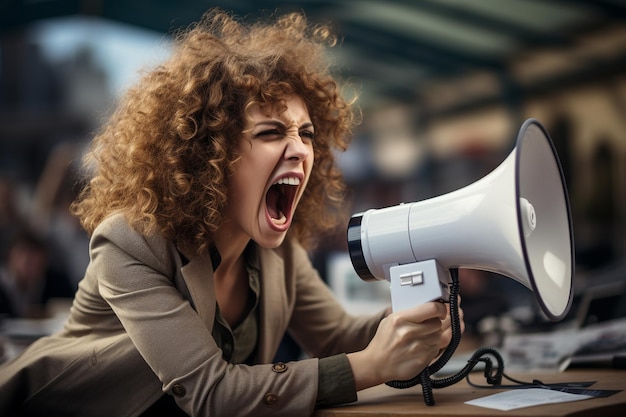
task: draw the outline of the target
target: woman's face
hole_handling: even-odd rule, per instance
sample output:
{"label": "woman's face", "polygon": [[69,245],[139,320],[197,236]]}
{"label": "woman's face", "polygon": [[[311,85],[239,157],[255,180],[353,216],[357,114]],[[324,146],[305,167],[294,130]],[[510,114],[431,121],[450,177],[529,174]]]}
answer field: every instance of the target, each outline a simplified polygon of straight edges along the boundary
{"label": "woman's face", "polygon": [[260,245],[269,248],[276,247],[282,243],[291,224],[296,207],[303,193],[310,176],[314,160],[313,146],[314,130],[307,108],[301,98],[293,96],[286,101],[286,109],[282,114],[270,108],[252,107],[249,114],[250,118],[242,135],[238,148],[240,159],[229,182],[230,198],[225,214],[222,237],[230,239],[252,239]]}

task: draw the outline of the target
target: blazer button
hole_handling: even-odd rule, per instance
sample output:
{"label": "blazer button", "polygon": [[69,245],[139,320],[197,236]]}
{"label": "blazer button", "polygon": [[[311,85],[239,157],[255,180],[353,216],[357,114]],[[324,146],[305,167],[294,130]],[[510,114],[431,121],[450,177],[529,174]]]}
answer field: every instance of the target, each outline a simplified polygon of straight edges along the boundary
{"label": "blazer button", "polygon": [[274,406],[278,403],[279,399],[277,395],[272,393],[267,393],[266,395],[265,393],[264,401],[266,405],[270,406]]}
{"label": "blazer button", "polygon": [[186,394],[186,390],[183,386],[179,384],[175,384],[172,388],[172,392],[174,395],[178,397],[182,397]]}
{"label": "blazer button", "polygon": [[285,372],[288,368],[288,367],[285,363],[279,362],[274,364],[273,363],[272,370],[276,373],[281,373]]}

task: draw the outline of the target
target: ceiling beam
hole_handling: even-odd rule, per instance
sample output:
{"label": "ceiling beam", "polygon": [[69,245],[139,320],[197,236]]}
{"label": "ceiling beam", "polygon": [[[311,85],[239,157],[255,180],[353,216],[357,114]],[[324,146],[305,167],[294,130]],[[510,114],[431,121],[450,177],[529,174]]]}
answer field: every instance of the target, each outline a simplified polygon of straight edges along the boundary
{"label": "ceiling beam", "polygon": [[30,23],[37,20],[77,14],[81,13],[81,0],[59,0],[31,2],[23,0],[10,0],[0,3],[0,33],[14,30],[18,30]]}
{"label": "ceiling beam", "polygon": [[494,34],[502,35],[503,34],[514,39],[523,45],[534,45],[538,44],[561,47],[571,45],[571,41],[567,37],[555,32],[549,33],[544,32],[540,33],[535,30],[513,22],[495,18],[475,11],[469,8],[463,7],[452,7],[448,4],[427,0],[414,1],[408,0],[388,0],[389,3],[394,3],[401,4],[436,15],[446,19],[453,20],[471,27],[475,27],[494,32]]}
{"label": "ceiling beam", "polygon": [[373,59],[380,59],[380,57],[390,56],[401,57],[407,61],[413,61],[415,65],[428,67],[433,73],[443,73],[451,75],[457,74],[467,70],[482,68],[497,70],[501,69],[501,57],[493,58],[471,54],[440,45],[435,41],[430,41],[402,35],[372,27],[372,26],[355,22],[343,22],[339,30],[344,36],[345,42],[367,54]]}

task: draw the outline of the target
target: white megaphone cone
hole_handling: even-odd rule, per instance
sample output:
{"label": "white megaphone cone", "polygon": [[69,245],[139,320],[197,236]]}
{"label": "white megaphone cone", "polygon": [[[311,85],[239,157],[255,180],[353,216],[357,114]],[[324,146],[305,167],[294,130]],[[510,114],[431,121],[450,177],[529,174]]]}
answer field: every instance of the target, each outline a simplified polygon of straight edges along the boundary
{"label": "white megaphone cone", "polygon": [[494,171],[476,182],[456,191],[426,200],[360,213],[353,216],[348,227],[348,244],[352,263],[360,277],[365,280],[387,279],[391,284],[391,294],[394,311],[439,298],[446,298],[446,286],[449,281],[449,268],[470,268],[494,272],[514,279],[534,292],[545,315],[553,321],[563,319],[571,306],[574,257],[572,223],[567,192],[562,172],[555,149],[545,129],[537,120],[529,119],[521,126],[515,149]]}

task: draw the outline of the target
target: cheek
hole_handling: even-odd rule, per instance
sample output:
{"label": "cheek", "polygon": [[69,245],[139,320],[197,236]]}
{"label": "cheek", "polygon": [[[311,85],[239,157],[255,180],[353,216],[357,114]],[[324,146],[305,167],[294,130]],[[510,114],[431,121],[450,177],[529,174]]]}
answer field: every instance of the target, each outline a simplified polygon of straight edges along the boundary
{"label": "cheek", "polygon": [[305,165],[305,169],[307,170],[307,173],[309,176],[313,168],[315,161],[315,153],[313,149],[311,149],[310,152],[309,156],[307,157]]}
{"label": "cheek", "polygon": [[264,198],[264,192],[266,184],[266,173],[259,167],[249,164],[241,167],[233,178],[231,184],[230,193],[231,209],[237,212],[244,212],[251,209],[256,209],[260,203]]}
{"label": "cheek", "polygon": [[305,167],[307,175],[307,178],[310,178],[314,167],[314,160],[313,153],[311,153],[311,155],[307,161],[307,163]]}

